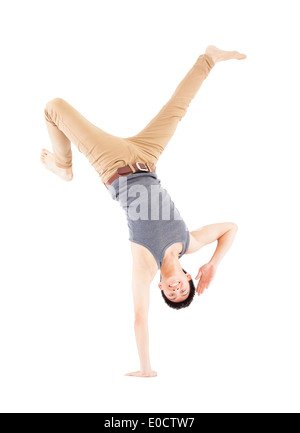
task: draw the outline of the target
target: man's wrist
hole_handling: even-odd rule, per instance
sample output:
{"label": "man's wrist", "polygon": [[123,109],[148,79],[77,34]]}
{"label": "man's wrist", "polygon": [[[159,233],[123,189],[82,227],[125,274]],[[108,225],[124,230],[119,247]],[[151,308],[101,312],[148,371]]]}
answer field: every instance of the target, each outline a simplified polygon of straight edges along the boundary
{"label": "man's wrist", "polygon": [[140,371],[143,373],[148,373],[152,371],[151,366],[149,361],[149,365],[148,363],[144,365],[141,365],[140,363]]}
{"label": "man's wrist", "polygon": [[213,258],[207,263],[212,266],[216,269],[217,269],[217,266],[218,268],[220,262],[218,261],[214,258]]}

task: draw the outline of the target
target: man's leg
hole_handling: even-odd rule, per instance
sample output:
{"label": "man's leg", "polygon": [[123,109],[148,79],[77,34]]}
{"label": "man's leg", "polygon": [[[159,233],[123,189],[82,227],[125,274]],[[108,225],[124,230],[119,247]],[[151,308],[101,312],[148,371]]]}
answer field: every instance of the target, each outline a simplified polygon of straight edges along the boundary
{"label": "man's leg", "polygon": [[114,164],[120,165],[124,165],[124,160],[129,157],[128,143],[122,138],[114,136],[104,131],[91,123],[72,106],[66,100],[59,98],[55,98],[47,103],[44,111],[47,128],[52,143],[53,153],[45,149],[42,152],[41,159],[47,168],[67,181],[72,179],[72,159],[71,142],[75,144],[79,151],[85,155],[101,177],[107,178],[106,173],[110,174],[114,169]]}
{"label": "man's leg", "polygon": [[125,139],[135,145],[141,155],[148,159],[148,162],[155,164],[176,130],[179,122],[184,116],[192,100],[193,99],[216,62],[224,60],[245,58],[245,56],[235,51],[223,51],[213,46],[209,46],[204,54],[200,55],[194,65],[179,84],[169,101],[164,105],[160,111],[150,122],[144,129],[134,136]]}
{"label": "man's leg", "polygon": [[126,139],[135,144],[139,151],[150,159],[156,162],[173,135],[177,127],[179,122],[184,116],[190,103],[200,88],[204,80],[208,75],[214,64],[213,60],[205,54],[200,56],[194,65],[177,87],[171,98],[162,108],[158,114],[152,119],[144,129],[135,135]]}

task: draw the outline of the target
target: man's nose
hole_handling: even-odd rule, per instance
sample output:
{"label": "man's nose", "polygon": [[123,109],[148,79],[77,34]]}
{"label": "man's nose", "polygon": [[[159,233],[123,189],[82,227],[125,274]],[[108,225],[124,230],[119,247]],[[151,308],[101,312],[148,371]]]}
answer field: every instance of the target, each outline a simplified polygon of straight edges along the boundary
{"label": "man's nose", "polygon": [[172,291],[178,291],[180,289],[181,285],[181,283],[179,283],[177,287],[172,287],[174,288],[170,287],[169,286],[169,290]]}

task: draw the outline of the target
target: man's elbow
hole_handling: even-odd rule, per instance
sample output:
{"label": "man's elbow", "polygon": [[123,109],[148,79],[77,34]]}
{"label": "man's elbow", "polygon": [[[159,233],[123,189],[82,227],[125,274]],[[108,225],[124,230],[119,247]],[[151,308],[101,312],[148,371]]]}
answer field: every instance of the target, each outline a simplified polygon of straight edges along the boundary
{"label": "man's elbow", "polygon": [[148,319],[148,312],[144,310],[140,310],[135,312],[135,324],[141,324],[147,321]]}

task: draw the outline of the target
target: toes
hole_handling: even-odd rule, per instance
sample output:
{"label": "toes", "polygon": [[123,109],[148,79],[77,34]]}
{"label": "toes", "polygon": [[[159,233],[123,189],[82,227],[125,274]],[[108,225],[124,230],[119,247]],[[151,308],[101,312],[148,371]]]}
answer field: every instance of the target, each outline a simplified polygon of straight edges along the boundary
{"label": "toes", "polygon": [[46,149],[42,149],[42,152],[40,156],[40,159],[43,164],[46,164],[49,159],[49,154],[48,156],[47,151]]}
{"label": "toes", "polygon": [[247,56],[246,55],[241,53],[237,51],[235,52],[236,58],[240,60],[241,59],[245,59]]}
{"label": "toes", "polygon": [[51,155],[51,152],[48,150],[44,148],[42,150],[42,154],[47,155]]}

